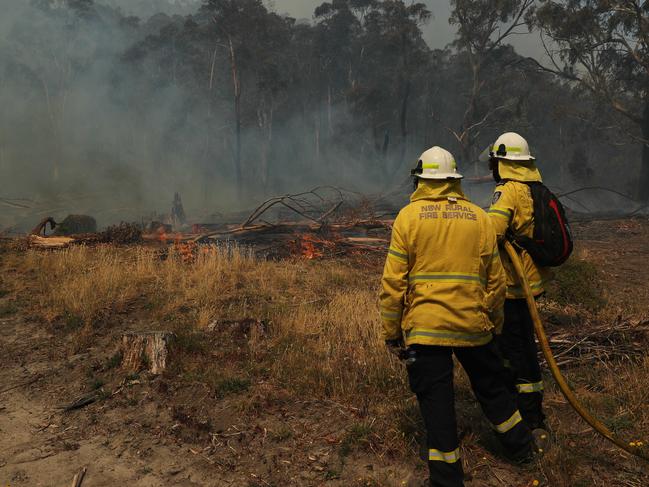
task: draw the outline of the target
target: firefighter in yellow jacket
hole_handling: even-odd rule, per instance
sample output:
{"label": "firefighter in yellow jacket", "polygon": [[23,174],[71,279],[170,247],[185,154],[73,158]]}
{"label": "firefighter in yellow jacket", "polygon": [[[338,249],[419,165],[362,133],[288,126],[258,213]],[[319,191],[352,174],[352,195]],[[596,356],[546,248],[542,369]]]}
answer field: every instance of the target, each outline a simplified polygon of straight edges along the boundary
{"label": "firefighter in yellow jacket", "polygon": [[532,454],[534,441],[515,404],[515,399],[503,382],[503,363],[493,343],[493,337],[503,324],[502,306],[505,296],[505,274],[499,256],[496,237],[486,213],[468,200],[462,192],[461,181],[453,156],[443,148],[433,147],[422,155],[414,172],[416,187],[409,205],[402,209],[394,223],[391,242],[384,270],[380,303],[385,342],[389,349],[406,361],[411,389],[416,394],[427,430],[428,455],[431,485],[435,487],[456,487],[464,485],[454,406],[453,373],[453,354],[459,360],[469,377],[476,396],[506,450],[514,459],[527,460]]}
{"label": "firefighter in yellow jacket", "polygon": [[[509,375],[509,387],[518,394],[518,406],[524,419],[538,438],[545,439],[545,418],[542,408],[543,384],[534,335],[534,327],[520,283],[508,257],[503,253],[502,258],[507,277],[507,290],[504,311],[504,327],[499,343]],[[495,143],[490,155],[490,167],[497,183],[489,213],[499,242],[519,236],[532,237],[534,229],[533,201],[530,188],[526,183],[543,181],[525,138],[515,133],[504,133]],[[538,267],[527,252],[521,249],[520,253],[526,276],[536,297],[544,293],[544,286],[550,275],[547,269]]]}

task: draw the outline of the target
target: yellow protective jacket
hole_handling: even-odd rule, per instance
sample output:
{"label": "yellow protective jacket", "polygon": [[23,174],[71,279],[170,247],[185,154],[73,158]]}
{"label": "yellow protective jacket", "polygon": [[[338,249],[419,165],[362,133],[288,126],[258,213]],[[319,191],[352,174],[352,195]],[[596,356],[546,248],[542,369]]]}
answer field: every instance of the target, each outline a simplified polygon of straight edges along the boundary
{"label": "yellow protective jacket", "polygon": [[[542,181],[541,175],[533,161],[522,163],[511,161],[499,161],[499,171],[502,181],[496,186],[491,207],[488,212],[500,243],[504,240],[509,229],[515,236],[523,236],[532,237],[534,229],[533,201],[529,186],[523,182]],[[545,290],[545,284],[551,277],[551,272],[546,268],[539,268],[525,250],[520,250],[521,257],[528,281],[535,296],[542,294]],[[508,256],[502,251],[501,256],[507,276],[507,299],[521,299],[525,298],[521,285]]]}
{"label": "yellow protective jacket", "polygon": [[407,345],[476,346],[483,345],[492,340],[492,332],[502,330],[506,278],[499,256],[496,237],[487,215],[482,209],[467,200],[462,191],[459,181],[422,181],[411,197],[411,203],[402,209],[394,223],[391,242],[384,269],[380,299],[381,314],[385,339],[390,340],[404,337]]}

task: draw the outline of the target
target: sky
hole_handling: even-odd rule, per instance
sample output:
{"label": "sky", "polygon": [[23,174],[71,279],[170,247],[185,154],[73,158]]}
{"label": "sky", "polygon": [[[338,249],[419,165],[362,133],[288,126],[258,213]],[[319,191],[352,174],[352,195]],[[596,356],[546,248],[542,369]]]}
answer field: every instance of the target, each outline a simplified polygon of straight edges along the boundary
{"label": "sky", "polygon": [[[449,0],[418,0],[424,2],[434,16],[425,28],[425,39],[432,48],[441,48],[451,42],[455,33],[454,27],[449,25],[450,7]],[[323,0],[267,0],[267,3],[274,4],[276,11],[280,13],[287,13],[294,17],[308,19],[312,18],[315,7],[321,4]],[[513,36],[510,41],[521,55],[538,57],[542,51],[537,34]]]}

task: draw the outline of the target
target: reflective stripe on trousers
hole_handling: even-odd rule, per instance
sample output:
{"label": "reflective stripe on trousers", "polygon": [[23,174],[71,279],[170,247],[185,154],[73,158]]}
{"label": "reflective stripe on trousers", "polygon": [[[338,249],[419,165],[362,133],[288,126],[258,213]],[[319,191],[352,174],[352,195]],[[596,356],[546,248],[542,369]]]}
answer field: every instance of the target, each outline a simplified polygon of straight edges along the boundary
{"label": "reflective stripe on trousers", "polygon": [[429,449],[429,461],[439,461],[451,464],[457,462],[460,458],[460,452],[459,447],[453,451],[449,452],[445,452],[435,449]]}
{"label": "reflective stripe on trousers", "polygon": [[518,393],[533,393],[540,392],[544,390],[544,385],[542,380],[538,382],[530,383],[520,383],[516,384],[516,386]]}
{"label": "reflective stripe on trousers", "polygon": [[498,425],[493,425],[497,432],[502,434],[506,433],[512,429],[518,424],[522,421],[522,417],[519,411],[517,409],[510,418],[504,422]]}

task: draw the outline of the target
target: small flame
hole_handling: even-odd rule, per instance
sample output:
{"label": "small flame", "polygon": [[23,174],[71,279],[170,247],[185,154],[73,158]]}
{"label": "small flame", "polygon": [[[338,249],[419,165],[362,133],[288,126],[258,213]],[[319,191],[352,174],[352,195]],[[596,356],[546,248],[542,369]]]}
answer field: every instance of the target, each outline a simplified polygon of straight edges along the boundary
{"label": "small flame", "polygon": [[158,239],[163,243],[167,243],[171,242],[178,243],[182,240],[183,235],[180,233],[168,233],[163,229],[161,228],[158,232]]}
{"label": "small flame", "polygon": [[313,242],[306,240],[301,241],[302,251],[302,256],[309,260],[312,260],[318,257],[322,257],[322,252],[318,251],[315,246]]}
{"label": "small flame", "polygon": [[175,244],[177,250],[181,258],[184,263],[191,263],[195,261],[196,255],[194,251],[195,249],[195,244],[192,242],[188,242],[186,243],[179,243]]}
{"label": "small flame", "polygon": [[303,234],[297,239],[299,253],[306,259],[311,260],[324,257],[324,249],[331,249],[335,247],[335,243],[331,241],[323,239],[311,234]]}

